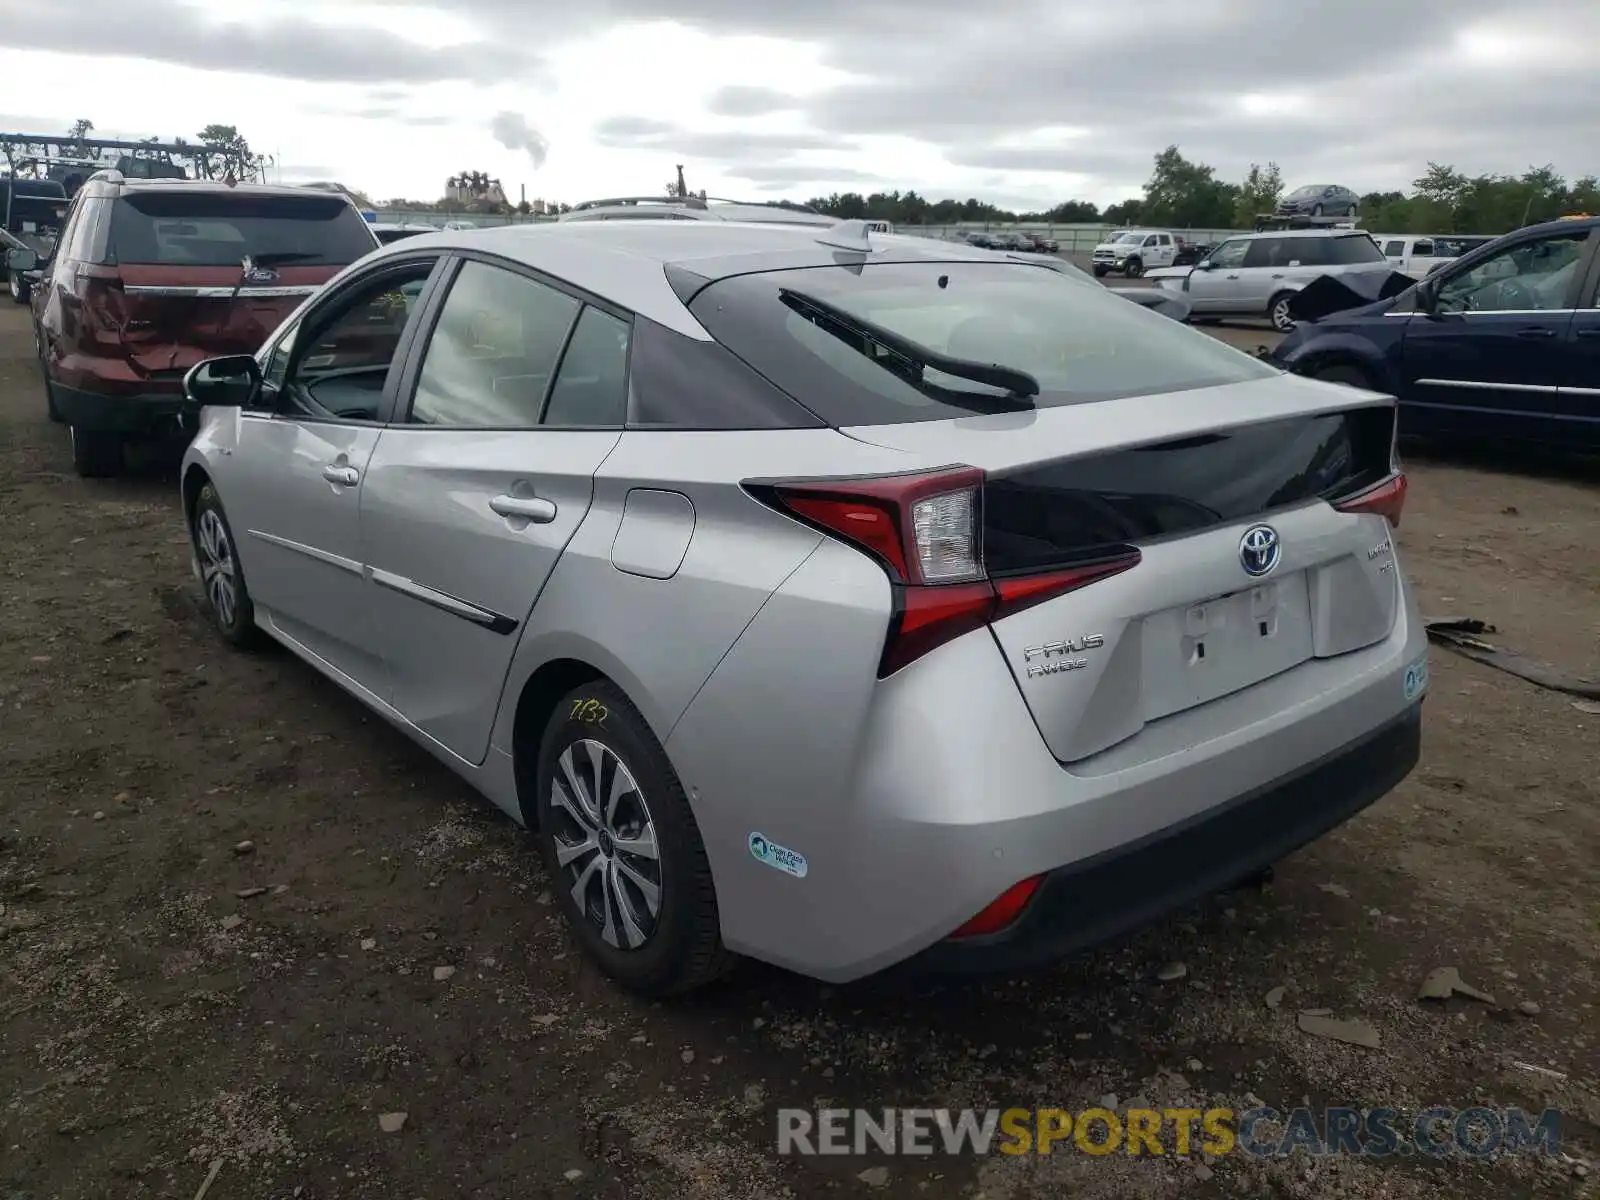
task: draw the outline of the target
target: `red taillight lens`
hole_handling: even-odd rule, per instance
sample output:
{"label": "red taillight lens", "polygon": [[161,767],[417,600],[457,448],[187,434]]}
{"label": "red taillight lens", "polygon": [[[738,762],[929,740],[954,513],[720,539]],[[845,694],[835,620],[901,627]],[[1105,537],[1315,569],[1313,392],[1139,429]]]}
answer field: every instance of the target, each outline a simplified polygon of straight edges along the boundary
{"label": "red taillight lens", "polygon": [[990,622],[1138,564],[1140,553],[1132,549],[1089,564],[991,579],[982,567],[982,471],[968,467],[954,467],[931,472],[863,479],[745,484],[761,500],[867,552],[884,567],[895,590],[895,606],[879,667],[879,677],[888,676],[945,643]]}
{"label": "red taillight lens", "polygon": [[1399,527],[1408,488],[1407,477],[1402,473],[1397,473],[1386,481],[1350,499],[1338,502],[1334,506],[1338,511],[1357,514],[1370,513],[1385,516],[1392,527]]}
{"label": "red taillight lens", "polygon": [[1013,924],[1021,915],[1037,891],[1043,879],[1041,875],[1025,879],[1011,886],[994,901],[950,935],[952,939],[975,937],[997,933]]}

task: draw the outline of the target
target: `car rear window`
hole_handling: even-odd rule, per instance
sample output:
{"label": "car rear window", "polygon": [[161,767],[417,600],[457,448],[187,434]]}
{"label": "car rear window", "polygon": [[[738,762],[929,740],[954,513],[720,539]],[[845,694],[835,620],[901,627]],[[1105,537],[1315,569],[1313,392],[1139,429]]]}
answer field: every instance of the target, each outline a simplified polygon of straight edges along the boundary
{"label": "car rear window", "polygon": [[245,255],[294,254],[293,266],[345,266],[373,250],[376,238],[358,212],[343,197],[327,195],[287,196],[215,192],[151,192],[128,194],[116,202],[112,220],[111,251],[119,262],[202,267],[238,266]]}
{"label": "car rear window", "polygon": [[815,267],[732,276],[702,288],[689,307],[716,340],[832,426],[850,426],[944,419],[1009,408],[1011,403],[999,389],[926,368],[919,385],[885,364],[882,348],[794,308],[779,296],[787,288],[948,356],[1026,371],[1039,381],[1038,408],[1252,381],[1276,375],[1273,367],[1155,312],[1051,269],[1018,263],[916,263]]}

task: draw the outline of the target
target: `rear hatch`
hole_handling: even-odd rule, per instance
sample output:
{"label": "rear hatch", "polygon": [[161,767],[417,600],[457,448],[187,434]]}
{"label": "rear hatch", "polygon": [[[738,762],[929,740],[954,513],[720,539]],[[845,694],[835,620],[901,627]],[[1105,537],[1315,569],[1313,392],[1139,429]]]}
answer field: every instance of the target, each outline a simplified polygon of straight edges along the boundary
{"label": "rear hatch", "polygon": [[[114,337],[134,374],[151,382],[177,382],[196,361],[215,355],[253,352],[294,309],[339,271],[375,248],[376,242],[367,224],[343,196],[320,194],[295,195],[178,188],[130,192],[112,203],[105,265],[94,271],[99,286],[96,307],[105,330]],[[246,256],[272,264],[243,272]]]}
{"label": "rear hatch", "polygon": [[[1310,662],[1336,658],[1384,640],[1395,624],[1400,594],[1388,524],[1405,492],[1394,455],[1395,411],[1387,397],[1288,376],[1179,323],[1025,264],[924,263],[853,264],[737,276],[706,285],[681,275],[672,281],[713,336],[850,438],[905,452],[907,472],[962,467],[982,471],[976,502],[980,571],[1001,601],[991,609],[992,632],[1050,750],[1062,761],[1079,760],[1135,735],[1146,723],[1206,705]],[[924,615],[931,594],[983,586],[909,581]],[[829,480],[828,493],[885,494],[881,484]],[[1003,394],[1019,370],[1038,391]],[[970,488],[975,473],[952,471],[953,487]],[[919,493],[926,504],[942,499],[931,483]],[[995,386],[969,382],[988,373]]]}
{"label": "rear hatch", "polygon": [[[981,522],[984,565],[991,579],[1028,577],[1104,563],[1107,573],[1082,587],[993,623],[995,638],[1053,754],[1064,762],[1080,759],[1127,739],[1148,723],[1209,703],[1317,659],[1334,658],[1383,640],[1397,620],[1399,589],[1389,531],[1382,519],[1334,507],[1369,494],[1393,474],[1394,409],[1380,396],[1361,401],[1282,378],[1185,395],[1182,407],[1154,397],[1041,413],[1026,431],[983,427],[994,418],[846,430],[853,437],[908,451],[927,462],[962,461],[985,469]],[[1165,427],[1168,436],[1145,442],[1135,431]],[[1049,447],[1076,447],[1076,452],[1051,456]]]}

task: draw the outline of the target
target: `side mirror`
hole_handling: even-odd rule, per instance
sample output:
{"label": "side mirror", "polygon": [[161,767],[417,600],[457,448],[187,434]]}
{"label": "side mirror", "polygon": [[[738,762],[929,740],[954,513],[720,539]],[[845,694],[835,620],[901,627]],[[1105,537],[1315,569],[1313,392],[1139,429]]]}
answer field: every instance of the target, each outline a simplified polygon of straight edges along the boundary
{"label": "side mirror", "polygon": [[39,261],[37,253],[30,249],[17,248],[7,250],[5,256],[5,266],[8,271],[19,272],[28,272],[38,269]]}
{"label": "side mirror", "polygon": [[182,383],[186,401],[199,407],[211,406],[248,408],[254,406],[261,392],[262,382],[261,367],[253,355],[231,355],[204,360],[189,370]]}
{"label": "side mirror", "polygon": [[1195,264],[1195,270],[1204,271],[1208,271],[1214,269],[1214,265],[1210,259],[1203,259]]}

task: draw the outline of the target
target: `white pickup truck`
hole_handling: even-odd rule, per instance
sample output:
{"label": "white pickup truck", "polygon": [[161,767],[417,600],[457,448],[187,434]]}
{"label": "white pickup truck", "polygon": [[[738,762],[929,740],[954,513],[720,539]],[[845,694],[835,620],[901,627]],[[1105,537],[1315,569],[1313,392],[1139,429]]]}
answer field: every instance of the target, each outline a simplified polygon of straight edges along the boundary
{"label": "white pickup truck", "polygon": [[1177,238],[1168,231],[1132,229],[1115,233],[1110,240],[1097,246],[1092,253],[1092,271],[1097,278],[1112,272],[1119,272],[1130,278],[1137,278],[1147,270],[1174,266],[1179,247]]}

